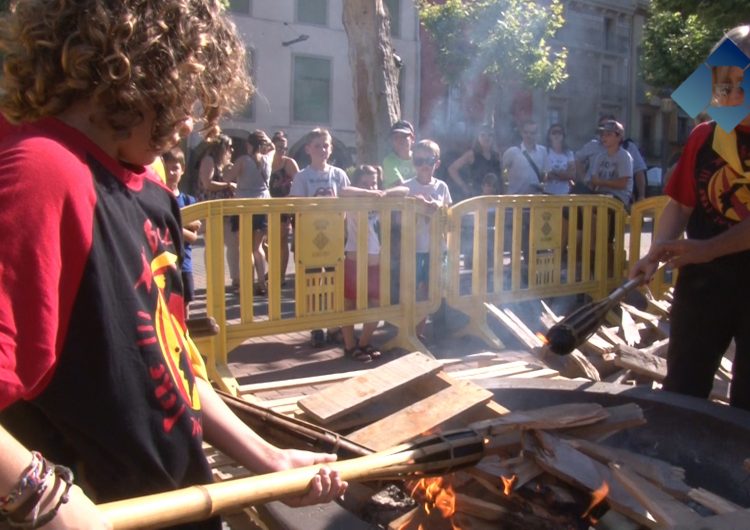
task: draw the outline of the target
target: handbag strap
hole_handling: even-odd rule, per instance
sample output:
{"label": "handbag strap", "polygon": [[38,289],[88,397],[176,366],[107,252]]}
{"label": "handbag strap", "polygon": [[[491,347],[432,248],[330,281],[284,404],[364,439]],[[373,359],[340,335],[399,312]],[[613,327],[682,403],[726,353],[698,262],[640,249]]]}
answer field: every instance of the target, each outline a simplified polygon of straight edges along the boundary
{"label": "handbag strap", "polygon": [[538,167],[530,156],[528,152],[522,148],[521,150],[523,155],[525,156],[535,173],[539,181],[539,182],[543,182],[543,179],[540,171]]}

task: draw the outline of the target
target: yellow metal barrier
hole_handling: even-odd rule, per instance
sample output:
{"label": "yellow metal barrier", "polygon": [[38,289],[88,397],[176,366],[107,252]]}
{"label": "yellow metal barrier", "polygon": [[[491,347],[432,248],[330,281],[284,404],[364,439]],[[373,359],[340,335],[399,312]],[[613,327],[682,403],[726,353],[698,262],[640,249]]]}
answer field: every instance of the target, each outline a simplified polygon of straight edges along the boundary
{"label": "yellow metal barrier", "polygon": [[[385,346],[430,352],[415,336],[416,323],[437,310],[444,296],[448,305],[469,315],[469,323],[461,332],[476,334],[497,347],[503,346],[486,325],[485,301],[499,304],[539,298],[585,293],[600,298],[621,282],[626,269],[624,238],[627,214],[619,201],[603,196],[488,196],[469,199],[450,208],[433,211],[414,199],[313,198],[259,199],[233,199],[198,203],[183,209],[183,221],[203,220],[206,258],[206,312],[219,323],[220,334],[196,341],[206,358],[210,377],[223,388],[236,393],[238,386],[227,365],[229,352],[249,338],[385,319],[399,329],[396,337]],[[356,214],[359,227],[367,227],[369,212],[378,212],[380,229],[380,297],[375,307],[368,307],[367,230],[357,231],[357,292],[354,310],[344,309],[344,216]],[[268,215],[269,266],[267,299],[253,294],[252,217],[255,213]],[[225,284],[224,233],[227,217],[239,215],[240,274],[239,305],[227,306],[228,290]],[[295,215],[295,299],[282,299],[279,246],[283,214]],[[430,217],[430,270],[427,300],[416,301],[416,229],[419,216]],[[630,217],[630,256],[639,256],[643,228],[657,222],[667,199],[658,196],[635,204]],[[400,235],[399,251],[392,255],[391,234]],[[391,282],[398,284],[398,300],[391,300]],[[443,275],[443,257],[447,251],[447,270]]]}
{"label": "yellow metal barrier", "polygon": [[[605,296],[610,289],[620,282],[624,269],[624,232],[626,212],[621,203],[613,198],[593,196],[486,196],[469,199],[454,206],[448,211],[448,274],[445,295],[447,304],[469,315],[469,322],[462,332],[475,334],[499,348],[502,344],[486,325],[486,312],[483,302],[498,304],[548,297],[585,293],[595,297]],[[462,238],[471,240],[471,245],[462,244]],[[466,251],[461,262],[461,249]]]}
{"label": "yellow metal barrier", "polygon": [[[397,336],[385,347],[397,346],[410,350],[428,351],[415,335],[415,324],[439,307],[442,293],[441,262],[444,245],[444,211],[431,212],[424,204],[413,199],[313,198],[288,198],[284,199],[232,199],[202,202],[182,209],[184,223],[200,218],[204,224],[206,263],[206,313],[215,319],[220,329],[219,335],[200,339],[197,344],[206,357],[210,377],[226,390],[236,393],[238,385],[228,368],[228,353],[249,338],[371,321],[386,320],[398,328]],[[367,230],[359,230],[357,260],[357,293],[355,310],[344,310],[344,215],[358,215],[359,227],[367,227],[368,212],[378,212],[380,219],[380,298],[376,307],[367,307]],[[256,311],[260,297],[253,291],[252,215],[268,215],[269,266],[267,300],[267,311]],[[282,311],[282,290],[278,246],[281,236],[283,214],[295,214],[295,296],[292,310]],[[238,216],[240,260],[239,312],[228,311],[224,261],[224,227],[228,216]],[[430,217],[430,273],[427,300],[416,302],[414,297],[416,268],[415,257],[417,216]],[[391,279],[391,228],[394,217],[400,220],[399,302],[392,303],[390,293]]]}
{"label": "yellow metal barrier", "polygon": [[[669,196],[657,196],[648,198],[633,205],[630,216],[630,241],[628,255],[628,262],[633,263],[641,257],[648,251],[651,239],[660,221],[664,209],[669,199]],[[667,271],[661,269],[654,277],[649,286],[654,294],[658,299],[677,279],[677,270]],[[649,236],[649,245],[644,245],[645,234]]]}

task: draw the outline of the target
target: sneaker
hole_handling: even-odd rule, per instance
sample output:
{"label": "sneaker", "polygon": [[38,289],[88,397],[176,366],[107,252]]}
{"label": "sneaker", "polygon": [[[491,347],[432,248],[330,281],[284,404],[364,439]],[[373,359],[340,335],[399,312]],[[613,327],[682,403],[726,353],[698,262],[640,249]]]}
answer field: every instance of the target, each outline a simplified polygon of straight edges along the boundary
{"label": "sneaker", "polygon": [[337,344],[339,345],[344,343],[344,339],[343,334],[341,328],[329,328],[326,332],[326,341],[331,344]]}
{"label": "sneaker", "polygon": [[316,348],[319,348],[325,345],[325,332],[321,329],[316,329],[311,332],[311,345]]}

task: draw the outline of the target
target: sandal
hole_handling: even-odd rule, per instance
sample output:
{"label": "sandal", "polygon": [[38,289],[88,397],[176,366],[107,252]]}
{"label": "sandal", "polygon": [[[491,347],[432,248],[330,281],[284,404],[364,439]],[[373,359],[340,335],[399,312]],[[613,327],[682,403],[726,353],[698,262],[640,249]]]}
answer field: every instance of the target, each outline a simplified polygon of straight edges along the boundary
{"label": "sandal", "polygon": [[350,349],[344,348],[345,357],[347,357],[364,363],[368,363],[372,361],[372,357],[367,353],[358,347],[356,346]]}
{"label": "sandal", "polygon": [[370,344],[366,344],[368,345],[361,345],[357,347],[363,352],[369,355],[370,355],[370,357],[374,359],[379,358],[382,354],[380,351],[375,348]]}

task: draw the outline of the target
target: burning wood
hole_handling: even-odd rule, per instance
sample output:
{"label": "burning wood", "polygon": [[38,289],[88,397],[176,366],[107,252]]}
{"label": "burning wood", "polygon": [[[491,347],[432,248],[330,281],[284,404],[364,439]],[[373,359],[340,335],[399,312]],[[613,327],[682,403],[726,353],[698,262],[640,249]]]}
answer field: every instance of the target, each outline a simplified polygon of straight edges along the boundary
{"label": "burning wood", "polygon": [[683,470],[656,459],[599,444],[594,441],[631,425],[634,405],[606,409],[581,403],[513,413],[501,418],[476,423],[471,425],[486,437],[487,447],[504,450],[485,457],[475,466],[457,474],[422,479],[412,485],[411,494],[421,505],[389,526],[391,530],[500,528],[517,529],[588,529],[612,510],[625,517],[622,527],[670,528],[703,519],[684,500],[717,514],[727,514],[742,508],[715,495],[685,484]]}

